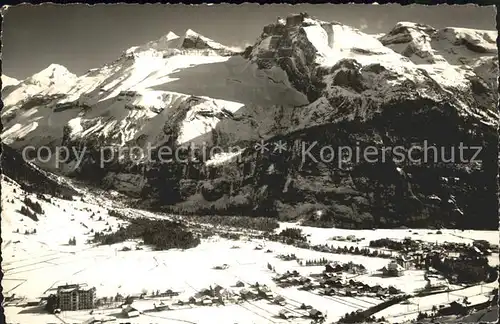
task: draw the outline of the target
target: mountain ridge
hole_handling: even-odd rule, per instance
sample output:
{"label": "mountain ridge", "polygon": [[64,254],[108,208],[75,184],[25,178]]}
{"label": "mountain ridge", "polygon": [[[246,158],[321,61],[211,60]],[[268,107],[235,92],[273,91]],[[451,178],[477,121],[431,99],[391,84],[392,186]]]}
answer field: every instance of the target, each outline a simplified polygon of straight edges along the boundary
{"label": "mountain ridge", "polygon": [[[460,29],[437,29],[416,24],[400,23],[380,39],[339,23],[321,21],[303,14],[289,16],[265,27],[254,45],[239,53],[197,33],[187,31],[182,37],[168,34],[159,39],[130,49],[116,60],[77,78],[68,91],[44,90],[20,100],[11,94],[6,96],[6,109],[2,113],[5,129],[1,140],[19,149],[28,144],[74,147],[84,144],[91,150],[77,170],[73,170],[75,157],[56,171],[82,178],[92,173],[92,181],[140,197],[147,197],[161,204],[173,204],[191,212],[278,215],[283,217],[292,210],[304,210],[300,217],[308,219],[311,210],[325,209],[323,224],[346,226],[392,226],[407,222],[414,224],[461,224],[464,217],[475,216],[481,203],[491,207],[481,226],[491,226],[493,211],[491,192],[493,183],[485,179],[491,170],[489,164],[460,163],[450,168],[430,165],[425,168],[386,162],[369,167],[362,163],[352,163],[347,171],[324,164],[304,166],[295,159],[300,150],[295,149],[279,158],[270,153],[258,154],[253,148],[253,143],[281,138],[291,147],[311,138],[329,139],[338,145],[405,145],[422,142],[427,139],[438,145],[449,145],[464,137],[467,143],[487,143],[482,158],[491,158],[498,115],[495,110],[497,59],[489,49],[489,33]],[[176,149],[191,143],[213,147],[238,146],[242,148],[232,159],[219,161],[217,154],[184,163],[163,163],[126,159],[112,162],[100,169],[96,155],[101,144],[117,148],[134,146],[145,147],[147,143]],[[458,178],[464,179],[463,189],[439,179]],[[430,186],[406,174],[416,173],[434,184]],[[441,201],[453,200],[450,205],[432,203],[431,195],[437,195]],[[431,41],[416,42],[421,32],[427,33]],[[384,180],[375,176],[384,170],[393,175]],[[387,192],[377,200],[370,196],[379,190]],[[332,194],[330,188],[352,193],[348,195]],[[223,173],[228,170],[235,173],[231,180]],[[238,164],[233,161],[239,155],[246,162]],[[393,185],[402,189],[394,193]],[[270,175],[266,168],[274,168]]]}

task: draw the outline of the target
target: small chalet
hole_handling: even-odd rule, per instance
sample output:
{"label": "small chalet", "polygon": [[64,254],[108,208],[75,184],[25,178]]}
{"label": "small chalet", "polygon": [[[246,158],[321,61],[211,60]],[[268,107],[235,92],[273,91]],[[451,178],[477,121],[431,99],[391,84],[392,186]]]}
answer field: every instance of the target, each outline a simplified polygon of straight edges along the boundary
{"label": "small chalet", "polygon": [[286,305],[286,301],[284,297],[280,296],[278,296],[274,299],[274,303],[279,305],[282,306]]}
{"label": "small chalet", "polygon": [[114,299],[115,301],[120,303],[124,302],[125,299],[121,294],[117,293]]}
{"label": "small chalet", "polygon": [[310,290],[314,288],[314,286],[312,282],[308,282],[304,284],[303,285],[301,289],[302,290],[306,290],[306,291]]}
{"label": "small chalet", "polygon": [[229,268],[229,265],[227,264],[222,264],[224,265],[219,265],[214,267],[215,270],[225,270]]}
{"label": "small chalet", "polygon": [[259,296],[266,299],[272,299],[274,297],[272,292],[267,286],[263,286],[259,288],[258,293]]}
{"label": "small chalet", "polygon": [[343,271],[343,267],[340,264],[336,263],[330,263],[326,265],[325,266],[325,272],[341,272]]}
{"label": "small chalet", "polygon": [[323,290],[323,294],[328,296],[332,296],[336,294],[336,292],[334,288],[326,288]]}
{"label": "small chalet", "polygon": [[41,302],[41,300],[39,299],[29,299],[25,302],[25,306],[38,306]]}
{"label": "small chalet", "polygon": [[467,313],[467,309],[462,303],[455,301],[449,304],[449,305],[439,309],[438,314],[442,316],[453,315],[466,315]]}
{"label": "small chalet", "polygon": [[201,302],[201,298],[199,297],[191,296],[188,301],[189,304],[200,304]]}
{"label": "small chalet", "polygon": [[396,287],[392,286],[389,286],[388,289],[388,293],[393,295],[398,294],[400,293],[400,289],[399,291]]}
{"label": "small chalet", "polygon": [[245,300],[254,299],[257,295],[254,291],[247,289],[244,288],[240,290],[240,296]]}
{"label": "small chalet", "polygon": [[370,289],[370,291],[374,292],[378,292],[382,290],[383,288],[379,285],[374,285],[376,286],[371,286]]}
{"label": "small chalet", "polygon": [[201,304],[205,306],[209,306],[212,305],[213,302],[211,298],[209,297],[211,296],[204,296],[201,301]]}
{"label": "small chalet", "polygon": [[261,250],[265,247],[261,244],[260,244],[256,246],[255,249],[256,250]]}
{"label": "small chalet", "polygon": [[282,309],[279,313],[279,317],[283,319],[289,319],[293,316],[292,315],[289,311]]}
{"label": "small chalet", "polygon": [[223,294],[225,290],[225,288],[219,285],[217,285],[211,290],[213,291],[213,295],[217,296]]}
{"label": "small chalet", "polygon": [[126,306],[122,309],[122,313],[128,318],[138,317],[140,314],[138,310],[134,308],[129,305],[123,305]]}
{"label": "small chalet", "polygon": [[302,303],[300,307],[300,309],[305,310],[312,309],[313,307],[309,305],[307,305],[303,303]]}
{"label": "small chalet", "polygon": [[324,319],[325,317],[323,313],[318,310],[313,308],[309,312],[309,317],[316,320]]}

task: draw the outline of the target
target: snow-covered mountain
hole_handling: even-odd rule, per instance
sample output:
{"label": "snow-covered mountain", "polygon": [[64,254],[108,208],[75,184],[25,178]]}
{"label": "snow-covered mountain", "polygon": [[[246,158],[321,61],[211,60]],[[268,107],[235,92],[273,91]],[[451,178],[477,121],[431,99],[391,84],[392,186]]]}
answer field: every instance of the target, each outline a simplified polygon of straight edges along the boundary
{"label": "snow-covered mountain", "polygon": [[28,78],[17,83],[15,89],[6,96],[4,100],[4,105],[9,106],[14,105],[29,99],[34,96],[49,96],[53,94],[65,93],[70,89],[77,80],[77,76],[69,72],[65,67],[58,64],[51,64],[50,66]]}
{"label": "snow-covered mountain", "polygon": [[[334,215],[339,224],[346,218],[357,218],[354,223],[387,225],[398,223],[397,217],[424,222],[441,214],[448,214],[446,222],[457,222],[460,214],[475,215],[478,204],[491,203],[489,189],[495,183],[487,180],[490,165],[462,164],[452,172],[441,166],[417,171],[410,165],[389,163],[394,172],[391,179],[374,179],[388,163],[375,164],[371,172],[361,163],[352,163],[346,171],[323,164],[305,165],[298,160],[300,142],[322,134],[317,139],[338,145],[387,145],[420,143],[425,140],[438,144],[465,142],[487,144],[482,156],[484,160],[491,155],[498,117],[496,110],[498,62],[495,40],[497,32],[455,28],[435,29],[429,26],[411,23],[399,23],[385,35],[376,37],[339,23],[321,21],[302,14],[290,16],[264,27],[255,44],[241,53],[190,30],[181,36],[169,33],[160,39],[130,48],[114,61],[76,77],[61,66],[55,64],[20,83],[4,97],[2,141],[18,149],[29,145],[88,147],[88,154],[75,172],[76,157],[57,171],[88,177],[106,186],[167,203],[182,203],[188,210],[227,210],[232,213],[287,213],[290,209],[317,208],[328,210],[323,215]],[[112,161],[101,169],[98,152],[100,146],[122,147],[167,145],[174,148],[191,143],[224,147],[237,146],[246,163],[236,164],[226,157],[236,155],[220,154],[206,157],[209,161],[158,163],[143,159]],[[279,163],[269,154],[260,155],[253,150],[253,142],[278,138],[286,141],[292,149],[280,157]],[[461,178],[468,186],[445,184],[443,178]],[[429,197],[434,194],[442,201],[453,200],[450,206],[436,205]],[[377,198],[373,197],[374,186],[384,186],[387,194]],[[485,198],[471,196],[469,189],[484,194]],[[379,203],[391,207],[384,217]],[[417,180],[409,174],[415,172],[424,174]],[[228,168],[237,173],[228,178]],[[53,166],[52,160],[43,167]]]}

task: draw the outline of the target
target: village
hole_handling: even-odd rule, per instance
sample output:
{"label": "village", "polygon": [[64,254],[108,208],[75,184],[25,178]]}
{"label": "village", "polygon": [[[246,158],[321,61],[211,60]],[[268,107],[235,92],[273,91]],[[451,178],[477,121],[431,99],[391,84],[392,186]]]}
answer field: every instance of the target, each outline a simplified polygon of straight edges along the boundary
{"label": "village", "polygon": [[[498,247],[483,240],[475,241],[471,244],[455,243],[433,243],[415,240],[405,236],[402,240],[380,239],[364,242],[364,246],[339,246],[344,242],[357,244],[363,241],[351,235],[347,237],[334,237],[331,244],[312,245],[302,239],[293,242],[289,240],[284,246],[300,245],[300,257],[295,253],[274,253],[282,244],[272,240],[254,245],[253,252],[269,256],[265,265],[270,281],[256,282],[237,276],[232,284],[221,285],[215,282],[203,288],[189,287],[193,293],[173,289],[144,291],[126,295],[118,293],[111,297],[100,297],[96,288],[84,283],[65,284],[48,290],[41,298],[27,301],[13,296],[6,297],[6,306],[14,305],[37,308],[60,318],[72,313],[79,313],[83,324],[100,323],[132,318],[137,319],[148,314],[161,314],[204,307],[221,307],[236,305],[245,308],[263,309],[262,302],[267,303],[272,310],[264,310],[269,321],[290,320],[307,323],[320,323],[333,320],[324,304],[316,305],[295,297],[301,291],[316,297],[326,299],[355,310],[337,317],[337,321],[349,322],[362,316],[363,320],[385,322],[384,309],[399,305],[409,309],[410,299],[450,292],[480,285],[481,292],[472,296],[452,300],[435,305],[428,310],[417,305],[420,319],[432,312],[433,316],[454,314],[461,315],[469,310],[490,306],[494,297],[493,286],[483,284],[497,280],[497,268],[491,267],[491,271],[480,275],[475,269],[489,264],[486,257],[498,252]],[[341,256],[347,257],[357,255],[368,259],[386,260],[385,266],[374,268],[362,263],[335,261]],[[416,274],[422,274],[426,284],[416,288],[401,289],[398,280],[413,280]],[[211,265],[211,271],[222,273],[231,271],[232,264],[224,263]],[[465,262],[471,267],[476,277],[456,265]],[[313,253],[321,253],[321,258],[306,258]],[[239,245],[232,245],[229,250],[242,249]],[[86,311],[85,317],[81,312]]]}

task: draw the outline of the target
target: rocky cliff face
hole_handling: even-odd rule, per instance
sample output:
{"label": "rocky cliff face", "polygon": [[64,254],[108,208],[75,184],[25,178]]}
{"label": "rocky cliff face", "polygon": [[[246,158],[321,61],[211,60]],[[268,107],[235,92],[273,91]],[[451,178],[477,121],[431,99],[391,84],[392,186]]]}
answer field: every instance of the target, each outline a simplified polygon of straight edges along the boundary
{"label": "rocky cliff face", "polygon": [[[270,149],[278,139],[288,148],[280,153],[247,151],[242,158],[244,162],[221,166],[202,173],[210,179],[203,183],[184,180],[179,185],[179,199],[185,199],[186,191],[194,197],[192,203],[183,203],[183,208],[197,208],[199,203],[207,213],[246,213],[280,215],[285,218],[304,217],[312,223],[328,226],[436,226],[496,227],[496,137],[495,87],[482,76],[470,74],[469,66],[455,66],[443,61],[435,60],[440,66],[418,65],[373,42],[356,42],[360,48],[342,48],[342,44],[335,44],[335,33],[331,30],[346,29],[345,26],[315,21],[301,16],[266,26],[260,40],[246,55],[263,69],[278,65],[286,72],[292,85],[305,94],[312,103],[282,115],[290,125],[287,132],[271,139]],[[320,159],[323,148],[336,154],[345,147],[364,151],[368,147],[377,148],[378,162],[372,162],[355,158],[342,162],[339,157]],[[418,146],[427,149],[413,157],[413,161],[399,161],[395,152],[381,153],[385,149],[399,149],[407,155]],[[401,37],[392,43],[412,42],[406,28],[397,27],[385,39]],[[329,47],[344,54],[333,66],[325,67],[324,62],[332,59],[324,48]],[[456,82],[443,82],[442,70],[454,74]],[[316,28],[317,39],[307,38],[308,28]],[[465,147],[463,159],[458,159],[460,142]],[[430,26],[417,26],[427,33],[436,33]],[[493,56],[478,61],[496,60]],[[353,30],[347,30],[353,34],[364,36]],[[200,192],[204,199],[197,199]]]}
{"label": "rocky cliff face", "polygon": [[[437,30],[429,26],[402,22],[379,39],[338,23],[320,21],[304,15],[289,16],[265,27],[257,42],[240,54],[190,30],[183,38],[170,34],[155,42],[130,49],[118,60],[80,78],[65,98],[41,96],[45,101],[32,103],[30,107],[12,104],[3,118],[10,118],[3,137],[19,148],[28,143],[60,143],[71,148],[87,147],[85,158],[71,174],[141,198],[142,204],[187,213],[264,215],[303,220],[315,225],[352,227],[435,226],[497,227],[496,180],[497,137],[496,82],[498,59],[491,43],[494,38],[491,32],[460,29]],[[149,144],[154,146],[149,155],[157,157],[161,146],[177,152],[177,156],[159,161],[122,153],[119,149],[134,146],[144,148]],[[21,110],[31,111],[31,119],[42,113],[41,106],[52,107],[51,121],[59,120],[59,129],[38,119],[23,121],[18,118]],[[103,144],[112,148],[105,157],[99,150]],[[64,166],[71,169],[77,159],[76,153]],[[35,135],[43,130],[46,140],[35,140]],[[460,157],[460,145],[467,148]],[[121,158],[108,159],[110,153]]]}

